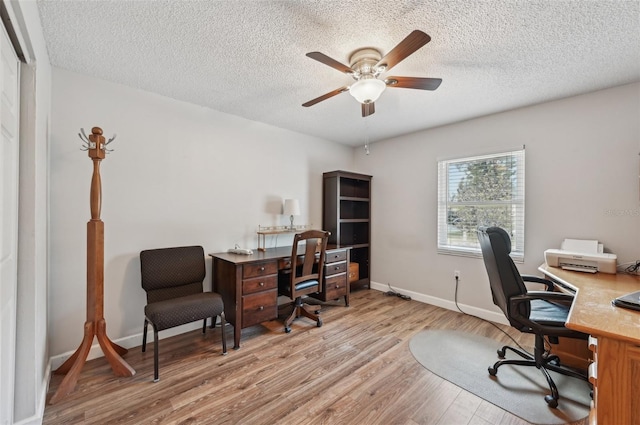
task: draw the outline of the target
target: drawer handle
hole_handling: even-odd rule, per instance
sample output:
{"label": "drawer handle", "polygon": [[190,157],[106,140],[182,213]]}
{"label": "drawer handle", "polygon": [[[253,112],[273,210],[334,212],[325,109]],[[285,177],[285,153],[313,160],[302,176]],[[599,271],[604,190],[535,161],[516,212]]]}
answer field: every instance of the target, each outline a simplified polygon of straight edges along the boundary
{"label": "drawer handle", "polygon": [[334,288],[339,289],[340,287],[340,285],[336,284],[336,287]]}
{"label": "drawer handle", "polygon": [[259,268],[259,271],[265,271],[265,267],[263,266]]}
{"label": "drawer handle", "polygon": [[263,287],[264,286],[264,282],[260,282],[259,285],[259,286]]}
{"label": "drawer handle", "polygon": [[258,311],[263,311],[264,310],[264,306],[260,306],[258,309]]}
{"label": "drawer handle", "polygon": [[339,266],[335,266],[334,270],[337,270],[335,271],[340,270],[340,267]]}

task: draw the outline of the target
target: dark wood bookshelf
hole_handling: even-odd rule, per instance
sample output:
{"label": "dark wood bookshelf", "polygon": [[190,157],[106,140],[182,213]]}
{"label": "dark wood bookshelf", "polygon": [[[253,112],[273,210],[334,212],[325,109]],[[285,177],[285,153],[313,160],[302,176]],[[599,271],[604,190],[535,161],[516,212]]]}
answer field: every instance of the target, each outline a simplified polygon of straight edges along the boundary
{"label": "dark wood bookshelf", "polygon": [[358,263],[358,279],[351,283],[351,288],[358,287],[370,288],[371,225],[370,221],[371,213],[371,184],[372,176],[341,170],[323,173],[323,229],[332,232],[329,241],[329,246],[338,248],[349,247],[350,257],[350,263]]}

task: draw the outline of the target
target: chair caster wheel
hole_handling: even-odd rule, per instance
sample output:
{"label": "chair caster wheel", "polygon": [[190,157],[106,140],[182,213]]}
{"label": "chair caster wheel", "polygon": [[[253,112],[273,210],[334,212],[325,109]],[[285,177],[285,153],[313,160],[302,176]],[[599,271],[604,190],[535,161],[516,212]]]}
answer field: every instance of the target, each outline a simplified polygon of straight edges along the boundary
{"label": "chair caster wheel", "polygon": [[317,309],[319,310],[316,310],[315,309],[314,314],[318,315],[321,314],[321,310]]}
{"label": "chair caster wheel", "polygon": [[291,328],[289,327],[285,327],[285,333],[289,333],[291,332]]}
{"label": "chair caster wheel", "polygon": [[549,407],[554,408],[556,408],[558,405],[558,401],[554,397],[550,395],[546,395],[544,398],[545,402],[547,403]]}
{"label": "chair caster wheel", "polygon": [[503,349],[498,349],[497,352],[498,357],[502,359],[503,358],[505,357],[505,350]]}
{"label": "chair caster wheel", "polygon": [[488,370],[489,374],[492,376],[496,376],[497,372],[497,369],[493,367],[489,367]]}
{"label": "chair caster wheel", "polygon": [[318,319],[317,323],[317,327],[321,327],[322,325],[323,324],[321,319]]}

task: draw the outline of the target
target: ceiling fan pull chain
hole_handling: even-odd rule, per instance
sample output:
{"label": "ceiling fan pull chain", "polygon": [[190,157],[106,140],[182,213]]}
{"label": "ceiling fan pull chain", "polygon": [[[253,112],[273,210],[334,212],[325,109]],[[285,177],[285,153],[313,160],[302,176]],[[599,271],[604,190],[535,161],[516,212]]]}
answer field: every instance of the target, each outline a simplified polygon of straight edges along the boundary
{"label": "ceiling fan pull chain", "polygon": [[365,139],[364,150],[366,155],[368,155],[370,154],[369,143],[369,136],[368,123],[368,119],[366,119],[364,120],[365,124]]}

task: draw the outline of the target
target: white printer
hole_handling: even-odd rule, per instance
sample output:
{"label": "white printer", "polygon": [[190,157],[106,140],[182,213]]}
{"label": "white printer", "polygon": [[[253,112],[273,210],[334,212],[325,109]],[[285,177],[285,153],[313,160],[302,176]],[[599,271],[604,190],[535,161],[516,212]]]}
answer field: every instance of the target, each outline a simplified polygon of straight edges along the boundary
{"label": "white printer", "polygon": [[603,245],[596,240],[587,240],[565,239],[562,244],[560,249],[549,249],[544,252],[546,265],[554,267],[559,267],[563,269],[594,273],[599,272],[615,274],[617,266],[617,255],[603,252]]}

